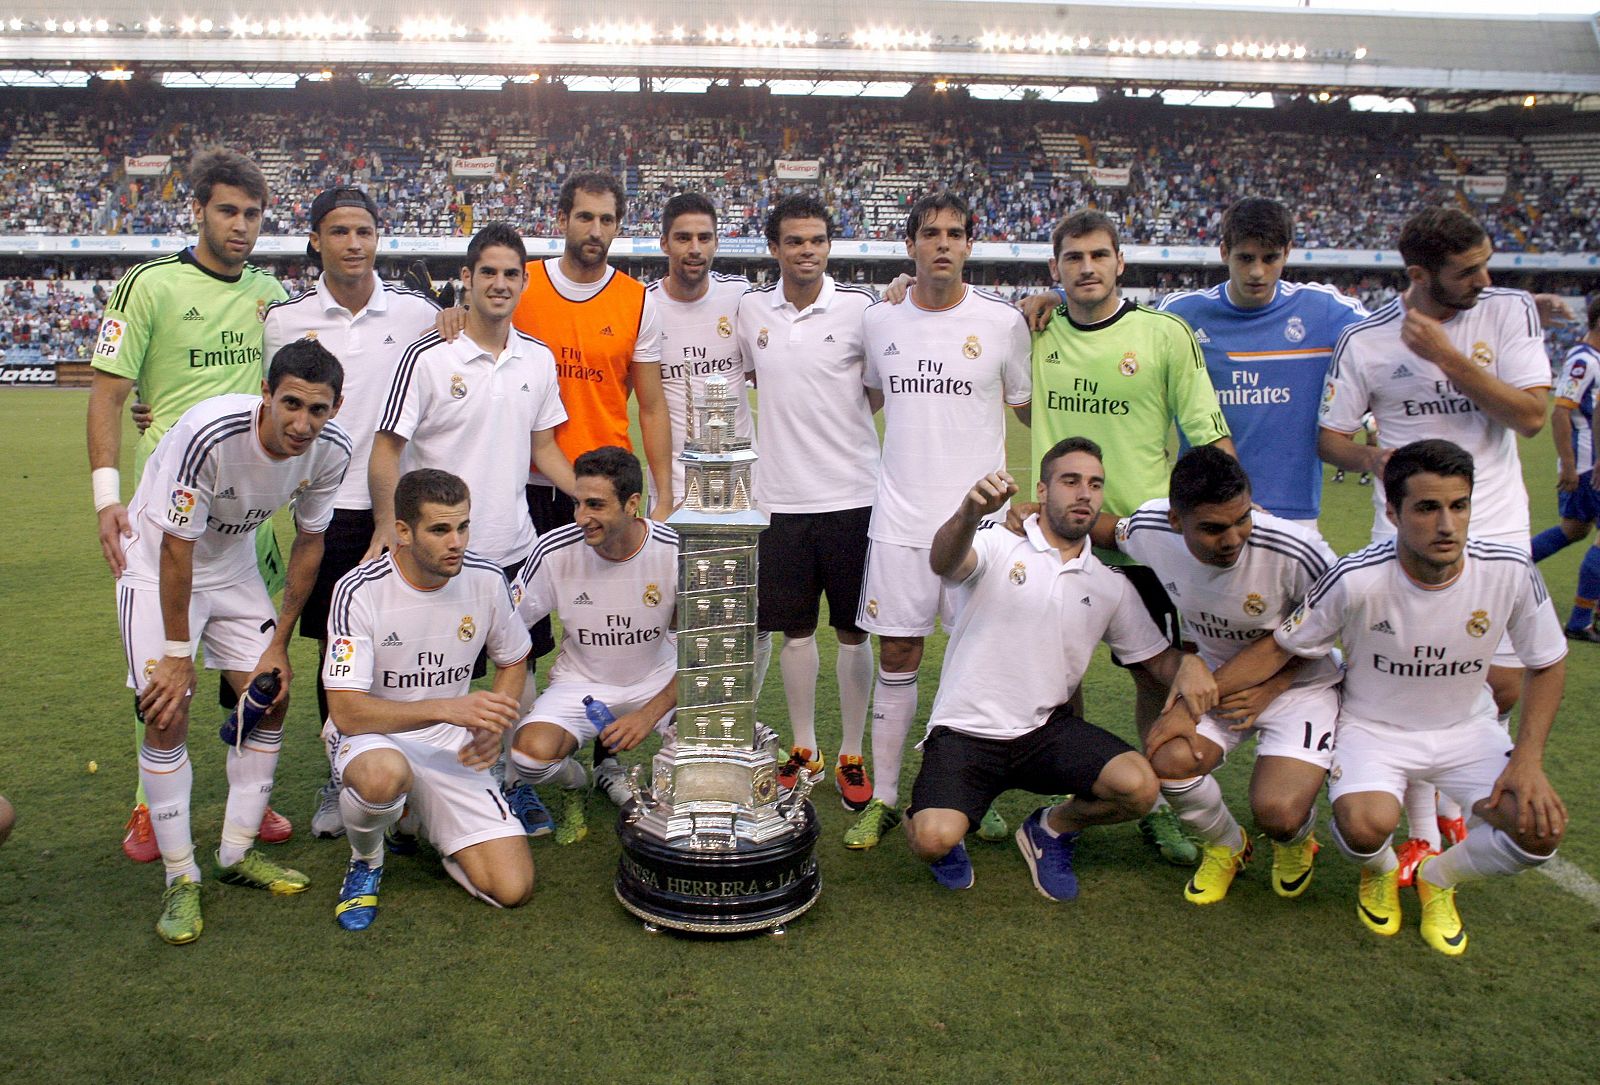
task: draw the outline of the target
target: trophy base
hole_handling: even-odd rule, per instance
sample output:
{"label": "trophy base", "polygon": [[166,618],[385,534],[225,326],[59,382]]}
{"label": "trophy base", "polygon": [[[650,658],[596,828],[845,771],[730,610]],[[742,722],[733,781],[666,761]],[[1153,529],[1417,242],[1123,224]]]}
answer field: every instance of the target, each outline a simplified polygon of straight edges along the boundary
{"label": "trophy base", "polygon": [[702,936],[732,936],[775,932],[810,908],[821,893],[821,879],[814,853],[820,826],[813,807],[807,801],[802,825],[792,834],[756,845],[742,840],[736,848],[724,851],[695,851],[668,845],[630,821],[636,803],[631,801],[622,811],[618,827],[622,850],[615,886],[616,896],[624,908],[650,926]]}

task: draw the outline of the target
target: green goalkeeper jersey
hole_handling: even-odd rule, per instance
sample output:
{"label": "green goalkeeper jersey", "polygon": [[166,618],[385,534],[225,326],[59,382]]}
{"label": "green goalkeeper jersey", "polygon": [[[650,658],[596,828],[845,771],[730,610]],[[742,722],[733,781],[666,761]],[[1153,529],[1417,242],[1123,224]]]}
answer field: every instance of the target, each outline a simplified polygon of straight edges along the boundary
{"label": "green goalkeeper jersey", "polygon": [[1168,495],[1170,466],[1166,439],[1175,420],[1190,445],[1210,444],[1230,434],[1191,328],[1179,317],[1128,301],[1109,320],[1089,326],[1075,324],[1062,306],[1048,326],[1032,339],[1032,464],[1036,467],[1045,452],[1067,436],[1085,436],[1100,444],[1105,463],[1104,511],[1119,518],[1127,516],[1146,501]]}
{"label": "green goalkeeper jersey", "polygon": [[264,375],[262,322],[268,306],[288,296],[274,275],[248,263],[237,277],[224,277],[202,267],[188,248],[179,253],[147,262],[130,269],[118,283],[107,305],[92,361],[95,369],[137,382],[141,399],[150,405],[154,419],[135,447],[135,484],[161,436],[188,409],[202,400],[227,393],[258,393]]}

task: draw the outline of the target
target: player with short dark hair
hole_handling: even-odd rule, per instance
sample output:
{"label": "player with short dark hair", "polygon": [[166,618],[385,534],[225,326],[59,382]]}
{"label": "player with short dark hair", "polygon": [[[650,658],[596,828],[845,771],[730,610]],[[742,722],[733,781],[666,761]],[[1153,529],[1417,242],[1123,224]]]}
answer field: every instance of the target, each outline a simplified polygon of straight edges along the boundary
{"label": "player with short dark hair", "polygon": [[[1446,440],[1427,439],[1393,449],[1384,468],[1386,511],[1397,532],[1337,561],[1273,637],[1262,637],[1217,671],[1218,695],[1261,683],[1294,657],[1321,659],[1342,642],[1346,663],[1330,784],[1335,842],[1362,870],[1356,911],[1363,926],[1383,936],[1398,934],[1402,920],[1398,859],[1389,843],[1401,817],[1403,795],[1413,781],[1437,788],[1473,813],[1467,838],[1443,854],[1425,857],[1415,871],[1424,941],[1452,957],[1467,950],[1467,935],[1453,901],[1458,884],[1480,878],[1513,874],[1549,861],[1562,838],[1568,813],[1543,770],[1544,750],[1563,693],[1566,644],[1543,582],[1525,548],[1470,538],[1476,466],[1470,453]],[[1504,634],[1527,669],[1525,698],[1515,742],[1498,723],[1495,702],[1484,680]]]}
{"label": "player with short dark hair", "polygon": [[[159,442],[130,507],[130,522],[141,527],[125,541],[124,572],[118,587],[118,616],[127,659],[127,675],[146,729],[138,760],[168,885],[157,931],[174,945],[195,940],[201,934],[200,877],[190,833],[190,794],[193,774],[186,748],[196,645],[204,645],[207,667],[221,671],[239,694],[259,675],[277,673],[283,688],[253,731],[240,722],[226,760],[229,787],[217,867],[222,881],[283,893],[301,892],[309,883],[304,875],[273,863],[252,847],[269,799],[281,744],[291,670],[286,647],[322,557],[322,535],[350,460],[350,439],[331,419],[339,411],[342,371],[337,359],[315,341],[298,341],[277,352],[257,396],[221,395],[188,409]],[[254,567],[253,532],[292,500],[296,509],[296,539],[290,555],[283,600],[276,612]]]}
{"label": "player with short dark hair", "polygon": [[[515,616],[507,583],[498,565],[470,551],[471,493],[461,477],[426,467],[401,476],[394,491],[396,547],[348,572],[338,583],[329,624],[329,642],[322,669],[331,711],[323,732],[351,854],[334,916],[344,930],[366,930],[377,916],[387,830],[398,823],[407,807],[442,857],[446,871],[473,896],[497,907],[517,907],[531,897],[535,872],[522,825],[511,816],[487,768],[498,758],[505,734],[515,722],[527,677],[528,633]],[[492,689],[471,690],[474,661],[483,650],[497,666]]]}

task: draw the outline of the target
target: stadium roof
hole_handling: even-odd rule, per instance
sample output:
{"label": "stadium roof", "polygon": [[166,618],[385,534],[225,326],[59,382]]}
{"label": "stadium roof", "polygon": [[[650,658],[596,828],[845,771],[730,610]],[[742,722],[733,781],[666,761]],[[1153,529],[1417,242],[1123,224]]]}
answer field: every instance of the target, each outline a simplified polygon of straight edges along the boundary
{"label": "stadium roof", "polygon": [[960,0],[878,0],[866,18],[857,4],[823,0],[800,8],[773,0],[630,0],[606,5],[603,18],[592,0],[562,0],[518,6],[467,0],[443,8],[429,0],[327,5],[327,13],[286,14],[279,0],[235,0],[216,7],[191,0],[87,0],[64,11],[56,0],[14,0],[0,19],[0,70],[100,72],[108,69],[349,74],[366,79],[398,72],[553,78],[588,75],[666,78],[829,80],[1164,87],[1405,95],[1467,101],[1512,95],[1600,96],[1600,22],[1586,16],[1460,16],[1143,4],[977,3]]}

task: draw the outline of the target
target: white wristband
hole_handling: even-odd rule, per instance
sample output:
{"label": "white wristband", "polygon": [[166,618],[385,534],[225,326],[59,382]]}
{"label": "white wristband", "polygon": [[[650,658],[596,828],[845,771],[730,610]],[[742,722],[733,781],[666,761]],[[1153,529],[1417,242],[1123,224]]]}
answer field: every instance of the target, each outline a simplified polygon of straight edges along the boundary
{"label": "white wristband", "polygon": [[163,654],[167,657],[174,657],[192,660],[194,655],[194,645],[192,641],[184,641],[166,640],[164,644]]}
{"label": "white wristband", "polygon": [[92,469],[91,481],[95,512],[99,512],[110,506],[122,503],[120,495],[120,471],[116,468],[105,467]]}

